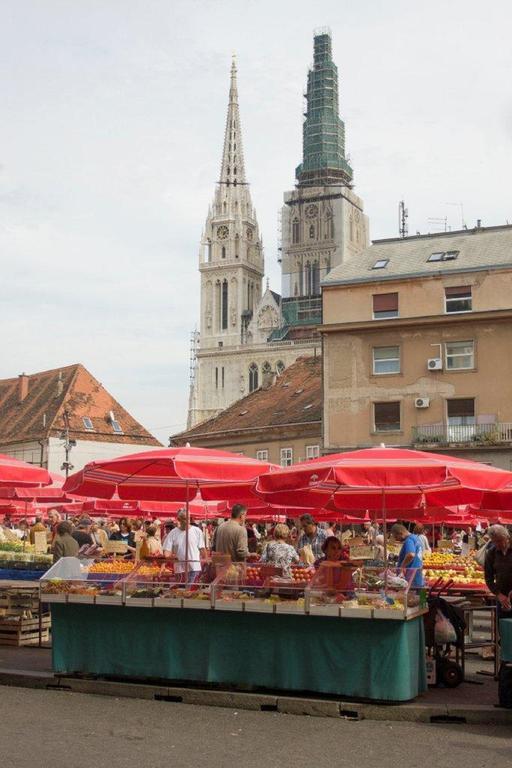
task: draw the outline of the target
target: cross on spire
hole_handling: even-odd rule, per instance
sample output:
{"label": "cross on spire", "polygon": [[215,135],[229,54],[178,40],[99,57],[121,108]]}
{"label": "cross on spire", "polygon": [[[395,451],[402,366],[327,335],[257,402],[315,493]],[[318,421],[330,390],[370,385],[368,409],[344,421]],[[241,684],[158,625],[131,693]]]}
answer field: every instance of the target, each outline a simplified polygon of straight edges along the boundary
{"label": "cross on spire", "polygon": [[246,184],[242,139],[238,101],[237,74],[235,55],[233,54],[231,70],[229,98],[220,179],[221,184],[231,185]]}

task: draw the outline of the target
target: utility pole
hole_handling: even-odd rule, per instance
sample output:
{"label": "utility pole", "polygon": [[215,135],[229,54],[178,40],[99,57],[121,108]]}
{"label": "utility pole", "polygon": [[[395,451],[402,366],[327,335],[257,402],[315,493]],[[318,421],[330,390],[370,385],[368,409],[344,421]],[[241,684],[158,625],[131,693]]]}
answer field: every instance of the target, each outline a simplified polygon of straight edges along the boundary
{"label": "utility pole", "polygon": [[61,470],[65,470],[65,477],[68,478],[70,472],[74,467],[70,461],[70,457],[71,449],[76,446],[77,442],[69,437],[69,411],[64,411],[64,423],[65,427],[60,437],[63,441],[63,445],[65,452],[65,460],[61,466]]}

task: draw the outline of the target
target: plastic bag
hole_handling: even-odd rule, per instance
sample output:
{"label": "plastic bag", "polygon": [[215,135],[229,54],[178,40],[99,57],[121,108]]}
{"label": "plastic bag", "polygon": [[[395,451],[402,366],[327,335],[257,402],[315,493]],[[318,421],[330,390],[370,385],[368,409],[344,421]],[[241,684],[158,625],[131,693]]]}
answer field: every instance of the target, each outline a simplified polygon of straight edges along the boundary
{"label": "plastic bag", "polygon": [[440,644],[455,643],[457,639],[456,631],[453,625],[445,615],[442,612],[438,610],[436,614],[434,635],[436,643]]}
{"label": "plastic bag", "polygon": [[301,561],[307,565],[313,565],[316,559],[314,555],[312,550],[311,545],[307,544],[300,549],[299,554]]}
{"label": "plastic bag", "polygon": [[485,564],[485,560],[488,546],[490,542],[486,542],[483,546],[479,548],[474,557],[477,563],[483,567]]}

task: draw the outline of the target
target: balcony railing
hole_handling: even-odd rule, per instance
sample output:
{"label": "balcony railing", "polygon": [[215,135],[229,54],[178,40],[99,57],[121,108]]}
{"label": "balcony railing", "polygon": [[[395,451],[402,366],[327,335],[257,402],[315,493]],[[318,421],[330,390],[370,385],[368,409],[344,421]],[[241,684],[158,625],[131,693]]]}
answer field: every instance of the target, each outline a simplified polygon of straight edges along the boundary
{"label": "balcony railing", "polygon": [[448,425],[444,424],[424,425],[417,427],[413,427],[413,444],[417,446],[434,445],[442,446],[456,444],[489,446],[512,442],[512,422],[505,423],[501,423],[465,425]]}

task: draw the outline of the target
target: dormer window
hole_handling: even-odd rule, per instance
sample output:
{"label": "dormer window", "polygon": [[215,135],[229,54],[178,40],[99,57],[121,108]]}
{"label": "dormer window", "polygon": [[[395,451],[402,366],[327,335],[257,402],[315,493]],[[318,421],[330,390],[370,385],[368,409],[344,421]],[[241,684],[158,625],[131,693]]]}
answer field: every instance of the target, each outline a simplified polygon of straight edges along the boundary
{"label": "dormer window", "polygon": [[380,259],[376,261],[372,267],[372,269],[382,269],[386,268],[389,262],[389,259]]}
{"label": "dormer window", "polygon": [[117,420],[116,421],[115,419],[111,421],[111,425],[114,433],[119,434],[123,434],[123,430],[120,424]]}
{"label": "dormer window", "polygon": [[428,257],[427,262],[437,262],[453,260],[457,259],[458,255],[459,255],[459,251],[455,250],[440,252],[434,252]]}
{"label": "dormer window", "polygon": [[92,420],[88,417],[83,417],[82,420],[85,430],[90,431],[94,431],[94,426]]}

